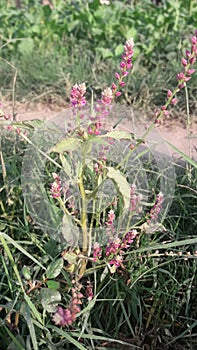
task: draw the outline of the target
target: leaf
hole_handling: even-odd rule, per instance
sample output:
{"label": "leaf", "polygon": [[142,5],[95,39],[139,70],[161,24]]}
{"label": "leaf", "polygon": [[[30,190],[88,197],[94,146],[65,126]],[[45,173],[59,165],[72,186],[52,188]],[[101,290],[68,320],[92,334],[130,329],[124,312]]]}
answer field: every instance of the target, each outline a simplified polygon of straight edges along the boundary
{"label": "leaf", "polygon": [[63,260],[64,259],[60,258],[56,260],[52,262],[51,262],[46,271],[46,276],[48,279],[52,279],[56,277],[60,274],[63,267]]}
{"label": "leaf", "polygon": [[188,156],[181,151],[169,142],[167,141],[166,141],[168,145],[180,155],[189,163],[197,169],[197,162],[196,162],[193,160]]}
{"label": "leaf", "polygon": [[117,140],[126,139],[132,140],[133,136],[133,134],[122,130],[116,130],[112,131],[106,134],[99,136],[103,138],[104,137],[109,137]]}
{"label": "leaf", "polygon": [[56,290],[59,289],[60,285],[59,282],[52,280],[48,280],[46,283],[48,287],[48,288]]}
{"label": "leaf", "polygon": [[75,247],[78,245],[79,237],[79,229],[75,223],[74,222],[73,218],[67,214],[64,214],[62,222],[62,235],[65,242],[66,244],[67,242],[67,246],[71,247]]}
{"label": "leaf", "polygon": [[22,274],[26,280],[30,280],[31,279],[31,275],[29,267],[28,267],[24,265],[22,269]]}
{"label": "leaf", "polygon": [[11,333],[9,329],[8,330],[6,326],[6,330],[11,339],[13,339],[13,340],[8,347],[7,350],[25,350],[25,342],[22,336],[20,335],[16,335],[16,337]]}
{"label": "leaf", "polygon": [[128,41],[130,38],[135,38],[137,34],[137,30],[133,27],[131,28],[127,31],[125,36]]}
{"label": "leaf", "polygon": [[61,153],[60,154],[60,159],[64,170],[70,179],[72,176],[72,172],[71,167],[68,161],[65,156]]}
{"label": "leaf", "polygon": [[100,53],[101,53],[101,54],[104,59],[113,57],[113,54],[111,50],[107,48],[99,47],[101,48],[96,48],[96,51]]}
{"label": "leaf", "polygon": [[115,169],[112,167],[107,167],[108,171],[107,176],[114,181],[117,186],[120,193],[123,199],[124,205],[124,209],[128,209],[130,204],[130,186],[126,179],[121,173],[120,171]]}
{"label": "leaf", "polygon": [[48,325],[48,328],[53,330],[55,333],[60,335],[70,343],[68,344],[71,344],[75,345],[76,348],[80,350],[87,350],[87,348],[85,347],[71,336],[68,331],[64,331],[64,330],[59,328],[55,326]]}
{"label": "leaf", "polygon": [[69,151],[73,151],[79,147],[80,147],[80,143],[81,143],[78,139],[74,138],[70,137],[72,138],[64,139],[62,140],[55,145],[50,151],[51,152],[63,153]]}
{"label": "leaf", "polygon": [[[0,232],[0,235],[3,236],[6,240],[7,241],[14,246],[30,259],[33,261],[43,269],[46,270],[46,269],[41,263],[25,250],[25,249],[9,236],[6,234],[2,232]],[[23,242],[25,246],[25,242],[23,240]]]}
{"label": "leaf", "polygon": [[18,46],[18,48],[19,52],[23,55],[29,55],[33,52],[34,46],[34,40],[31,38],[24,38]]}
{"label": "leaf", "polygon": [[25,300],[32,312],[35,318],[42,324],[43,324],[43,322],[41,316],[39,312],[36,308],[35,306],[28,295],[26,294],[25,293],[24,298]]}
{"label": "leaf", "polygon": [[74,252],[65,252],[64,254],[63,252],[63,256],[62,254],[64,260],[65,260],[70,264],[78,265],[77,264],[77,263],[79,259],[78,255]]}
{"label": "leaf", "polygon": [[59,291],[53,289],[47,288],[42,288],[41,291],[41,303],[44,309],[49,312],[55,312],[58,305],[61,300],[61,295]]}
{"label": "leaf", "polygon": [[123,46],[124,45],[120,44],[116,47],[115,52],[115,56],[120,56],[123,52]]}
{"label": "leaf", "polygon": [[34,350],[39,350],[38,347],[37,339],[36,338],[36,334],[33,322],[30,311],[29,305],[27,305],[24,301],[21,306],[21,313],[25,319],[28,327],[32,342]]}

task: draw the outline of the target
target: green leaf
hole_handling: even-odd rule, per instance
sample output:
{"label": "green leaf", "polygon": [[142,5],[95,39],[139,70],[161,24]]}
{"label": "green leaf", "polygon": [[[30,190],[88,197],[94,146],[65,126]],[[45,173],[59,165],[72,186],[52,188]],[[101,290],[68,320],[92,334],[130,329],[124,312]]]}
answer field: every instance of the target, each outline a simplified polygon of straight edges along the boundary
{"label": "green leaf", "polygon": [[56,144],[50,151],[51,152],[63,153],[69,151],[73,151],[78,148],[80,147],[80,143],[81,143],[78,139],[74,138],[71,137],[71,138],[61,140],[61,141]]}
{"label": "green leaf", "polygon": [[21,313],[25,319],[28,327],[32,342],[34,350],[39,350],[38,347],[37,339],[36,338],[36,334],[34,326],[31,315],[29,307],[24,301],[21,306]]}
{"label": "green leaf", "polygon": [[78,265],[77,264],[77,263],[79,259],[78,255],[74,252],[70,251],[72,252],[66,252],[62,254],[64,255],[62,255],[64,260],[65,260],[70,264]]}
{"label": "green leaf", "polygon": [[10,338],[13,340],[8,347],[7,350],[25,350],[25,343],[23,337],[20,335],[16,335],[16,337],[13,335],[7,327],[5,327],[6,330]]}
{"label": "green leaf", "polygon": [[127,40],[132,39],[130,38],[135,38],[137,34],[137,30],[133,27],[131,28],[127,31],[125,36]]}
{"label": "green leaf", "polygon": [[41,303],[44,309],[49,312],[55,312],[58,305],[61,300],[61,294],[56,290],[48,288],[42,288],[41,291]]}
{"label": "green leaf", "polygon": [[22,270],[22,274],[26,280],[30,280],[31,278],[31,276],[29,267],[25,266],[23,266]]}
{"label": "green leaf", "polygon": [[115,52],[115,56],[120,56],[123,52],[123,46],[124,45],[120,44],[116,47]]}
{"label": "green leaf", "polygon": [[[33,261],[43,269],[46,270],[46,268],[36,259],[29,253],[20,245],[14,240],[9,236],[6,234],[2,232],[0,232],[0,235],[4,237],[6,240],[8,242],[14,246],[25,255],[30,259]],[[26,243],[24,242],[23,242],[24,244]]]}
{"label": "green leaf", "polygon": [[63,267],[63,259],[61,258],[58,259],[50,263],[46,271],[46,276],[48,279],[52,279],[56,277],[60,274]]}
{"label": "green leaf", "polygon": [[113,180],[115,184],[116,184],[121,195],[124,203],[124,209],[128,209],[130,204],[130,186],[126,179],[121,173],[120,171],[113,168],[114,167],[109,167],[107,168],[108,170],[107,177]]}
{"label": "green leaf", "polygon": [[43,322],[40,314],[33,303],[30,298],[26,293],[24,296],[24,298],[25,300],[32,312],[35,318],[42,324],[43,324]]}
{"label": "green leaf", "polygon": [[104,59],[113,57],[113,54],[111,50],[107,48],[105,48],[99,47],[101,48],[96,48],[96,51],[100,53],[101,53],[101,54]]}
{"label": "green leaf", "polygon": [[197,162],[196,162],[193,160],[188,156],[181,151],[169,142],[167,141],[166,141],[168,145],[180,155],[189,163],[197,169]]}
{"label": "green leaf", "polygon": [[59,289],[60,285],[59,282],[52,280],[48,280],[46,283],[48,287],[48,288],[56,290]]}
{"label": "green leaf", "polygon": [[55,333],[60,335],[64,338],[71,344],[75,345],[77,349],[82,350],[87,350],[87,348],[86,348],[80,343],[72,337],[69,333],[69,332],[63,330],[55,326],[50,326],[49,324],[48,328],[53,330]]}
{"label": "green leaf", "polygon": [[21,41],[21,42],[18,46],[18,48],[19,52],[23,55],[29,55],[33,52],[34,46],[34,40],[31,38],[26,38]]}
{"label": "green leaf", "polygon": [[60,159],[64,170],[69,177],[70,179],[72,176],[72,172],[71,167],[68,161],[64,155],[60,153]]}
{"label": "green leaf", "polygon": [[67,242],[67,246],[74,247],[75,247],[78,245],[79,235],[79,229],[74,221],[74,219],[70,216],[68,214],[64,214],[62,222],[62,235],[66,244]]}
{"label": "green leaf", "polygon": [[133,134],[122,130],[116,130],[109,132],[106,134],[99,136],[103,138],[109,137],[117,140],[126,139],[132,140],[133,136]]}

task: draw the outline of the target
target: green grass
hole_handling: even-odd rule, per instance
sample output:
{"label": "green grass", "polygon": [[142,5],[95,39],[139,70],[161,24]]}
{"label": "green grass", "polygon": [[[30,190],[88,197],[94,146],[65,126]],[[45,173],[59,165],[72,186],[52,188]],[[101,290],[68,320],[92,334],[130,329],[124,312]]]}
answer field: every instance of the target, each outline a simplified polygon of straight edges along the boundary
{"label": "green grass", "polygon": [[[185,53],[189,38],[197,26],[196,18],[197,8],[195,0],[169,1],[160,6],[156,6],[150,1],[136,2],[116,1],[110,6],[100,6],[99,1],[95,0],[86,4],[82,1],[69,1],[66,7],[63,2],[54,0],[54,9],[52,10],[47,6],[39,6],[36,0],[29,3],[24,1],[22,9],[17,9],[12,1],[0,5],[2,11],[0,29],[1,37],[0,50],[0,76],[1,94],[3,99],[12,99],[14,75],[17,70],[15,96],[18,101],[36,101],[40,102],[57,101],[58,98],[68,100],[71,87],[76,82],[84,82],[93,87],[97,98],[104,85],[111,85],[113,74],[116,70],[124,41],[132,36],[135,41],[134,72],[130,80],[123,98],[129,104],[134,104],[138,107],[147,108],[154,110],[155,106],[159,106],[165,97],[166,89],[174,85],[176,78],[175,72],[179,72],[181,68],[178,64]],[[195,111],[195,98],[197,82],[194,74],[189,89],[191,110]],[[180,100],[178,115],[184,107],[184,98]]]}
{"label": "green grass", "polygon": [[[49,314],[44,311],[40,300],[41,292],[39,288],[27,293],[30,287],[28,279],[24,273],[24,267],[28,268],[32,280],[42,284],[46,268],[58,257],[63,248],[61,244],[55,241],[47,234],[39,229],[36,223],[32,222],[28,214],[21,191],[20,175],[23,156],[23,152],[26,146],[18,137],[6,132],[1,138],[1,177],[0,181],[1,197],[0,207],[1,247],[0,283],[1,295],[0,304],[1,308],[0,340],[1,350],[8,349],[11,343],[16,343],[16,349],[26,349],[31,342],[33,349],[130,349],[129,344],[143,348],[149,346],[153,350],[159,350],[165,345],[166,349],[194,350],[196,346],[197,313],[196,306],[197,289],[196,280],[196,243],[190,244],[196,241],[196,168],[192,168],[189,173],[185,167],[178,168],[175,194],[173,202],[166,219],[163,223],[166,229],[155,233],[152,237],[141,237],[139,250],[127,252],[127,264],[125,270],[118,270],[116,274],[112,276],[101,277],[101,272],[95,272],[91,276],[98,294],[95,303],[90,302],[82,312],[72,331],[55,327],[50,320]],[[69,281],[69,276],[66,271],[62,270],[61,275],[53,279],[57,281],[64,280],[60,288],[65,300],[68,298],[65,287]],[[10,311],[11,319],[7,318]],[[16,320],[19,313],[19,322]]]}

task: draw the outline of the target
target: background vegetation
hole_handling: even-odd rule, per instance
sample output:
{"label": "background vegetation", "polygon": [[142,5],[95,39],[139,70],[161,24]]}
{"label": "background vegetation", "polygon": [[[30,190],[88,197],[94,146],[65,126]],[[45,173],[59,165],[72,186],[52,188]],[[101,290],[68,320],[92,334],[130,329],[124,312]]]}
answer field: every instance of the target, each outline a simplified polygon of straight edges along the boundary
{"label": "background vegetation", "polygon": [[[8,1],[2,0],[0,6],[0,76],[1,94],[8,99],[13,92],[13,83],[16,79],[16,99],[22,101],[38,101],[43,100],[54,103],[60,97],[67,101],[71,87],[74,83],[86,81],[89,86],[94,88],[95,94],[100,93],[103,86],[111,83],[112,73],[116,68],[123,45],[126,39],[133,37],[135,42],[134,70],[124,95],[126,102],[134,107],[149,107],[153,110],[155,105],[160,105],[165,97],[167,88],[175,85],[176,74],[180,69],[180,59],[184,54],[189,38],[197,26],[197,4],[195,0],[164,0],[159,2],[146,0],[140,1],[111,1],[111,5],[101,5],[99,0],[88,1],[78,0],[54,0],[50,2],[35,0]],[[189,90],[191,112],[196,109],[196,100],[195,96],[197,83],[196,76],[192,79]],[[178,108],[183,108],[185,103],[184,98]]]}

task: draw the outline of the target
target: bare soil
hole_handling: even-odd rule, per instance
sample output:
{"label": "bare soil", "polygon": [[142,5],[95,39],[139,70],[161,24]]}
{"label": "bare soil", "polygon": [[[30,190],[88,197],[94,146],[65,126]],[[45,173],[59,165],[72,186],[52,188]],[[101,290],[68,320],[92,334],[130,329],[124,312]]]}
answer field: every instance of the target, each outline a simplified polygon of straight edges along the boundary
{"label": "bare soil", "polygon": [[[156,131],[160,136],[162,140],[167,141],[173,145],[186,155],[197,161],[197,117],[192,117],[190,128],[188,131],[187,122],[187,118],[185,115],[185,120],[176,118],[175,120],[171,119],[167,120],[160,125],[156,127]],[[50,106],[41,104],[31,105],[16,103],[14,108],[15,118],[16,121],[27,121],[35,119],[57,122],[58,126],[64,123],[64,120],[69,119],[71,115],[69,108],[64,105],[61,106],[55,105]],[[144,130],[150,123],[145,112],[134,111],[130,109],[132,108],[119,106],[119,108],[112,112],[112,116],[110,120],[111,126],[120,118],[116,116],[124,115],[124,119],[120,124],[126,129],[131,130],[134,122],[138,129]],[[11,104],[4,104],[4,109],[8,114],[13,112]],[[170,148],[171,154],[181,158],[180,154],[179,154]]]}

